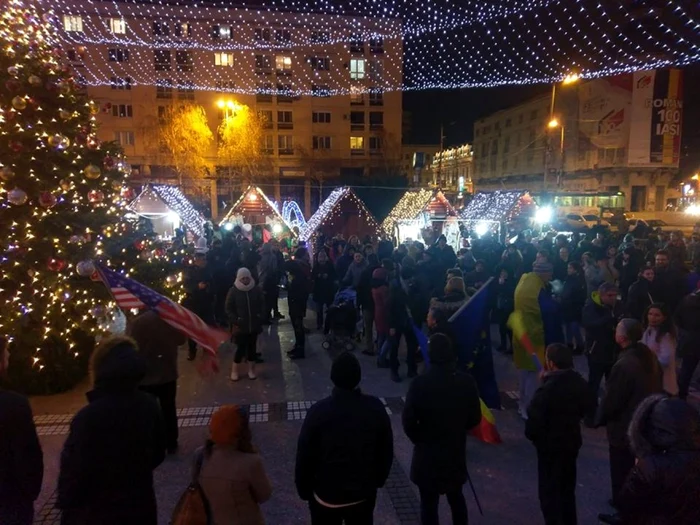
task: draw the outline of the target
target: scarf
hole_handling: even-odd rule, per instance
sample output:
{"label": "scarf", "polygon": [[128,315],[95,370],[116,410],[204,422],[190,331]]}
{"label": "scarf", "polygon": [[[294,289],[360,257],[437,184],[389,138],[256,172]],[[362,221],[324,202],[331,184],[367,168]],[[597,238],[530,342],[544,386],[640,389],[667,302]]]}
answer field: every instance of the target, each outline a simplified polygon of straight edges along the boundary
{"label": "scarf", "polygon": [[[237,289],[243,292],[248,292],[255,287],[255,282],[250,272],[247,268],[243,267],[238,270],[234,284]],[[240,280],[245,277],[250,278],[250,282],[246,285]]]}

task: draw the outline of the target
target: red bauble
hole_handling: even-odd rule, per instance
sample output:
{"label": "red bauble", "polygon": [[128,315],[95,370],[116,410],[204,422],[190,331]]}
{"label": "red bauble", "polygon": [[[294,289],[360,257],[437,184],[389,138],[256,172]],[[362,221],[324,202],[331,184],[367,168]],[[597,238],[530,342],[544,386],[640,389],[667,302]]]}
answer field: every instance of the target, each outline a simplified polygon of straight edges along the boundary
{"label": "red bauble", "polygon": [[134,199],[135,197],[135,192],[133,188],[126,187],[122,189],[121,193],[121,197],[126,200],[130,201]]}
{"label": "red bauble", "polygon": [[75,135],[75,143],[79,145],[85,145],[87,142],[87,134],[82,132]]}
{"label": "red bauble", "polygon": [[134,247],[138,250],[141,251],[145,248],[146,244],[145,241],[137,241],[134,243]]}
{"label": "red bauble", "polygon": [[87,143],[87,147],[90,149],[95,150],[99,148],[101,143],[99,139],[96,137],[89,137]]}
{"label": "red bauble", "polygon": [[57,198],[53,193],[46,191],[40,193],[39,200],[39,205],[45,208],[50,208],[54,206],[57,202]]}
{"label": "red bauble", "polygon": [[16,153],[23,151],[24,147],[22,143],[18,141],[11,140],[10,142],[9,140],[9,146],[12,151]]}
{"label": "red bauble", "polygon": [[66,261],[62,259],[54,258],[52,258],[48,260],[47,266],[49,270],[54,272],[58,272],[64,269],[66,265]]}
{"label": "red bauble", "polygon": [[103,161],[104,168],[111,169],[114,167],[115,163],[114,159],[110,156],[106,156]]}
{"label": "red bauble", "polygon": [[5,82],[5,86],[8,91],[15,92],[19,91],[21,87],[21,83],[16,79],[10,79]]}
{"label": "red bauble", "polygon": [[96,204],[101,203],[104,199],[104,194],[102,191],[98,190],[91,190],[88,194],[88,199],[90,203]]}

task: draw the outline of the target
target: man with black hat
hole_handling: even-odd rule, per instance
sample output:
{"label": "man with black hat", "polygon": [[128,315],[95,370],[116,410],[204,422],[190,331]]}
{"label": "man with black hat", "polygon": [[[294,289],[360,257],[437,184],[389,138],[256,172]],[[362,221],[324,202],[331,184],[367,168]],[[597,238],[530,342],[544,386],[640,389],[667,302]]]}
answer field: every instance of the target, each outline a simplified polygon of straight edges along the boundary
{"label": "man with black hat", "polygon": [[372,523],[377,491],[386,482],[393,459],[393,435],[390,420],[381,402],[376,397],[363,394],[358,387],[361,379],[361,368],[356,356],[345,351],[334,360],[331,370],[331,379],[335,386],[332,395],[316,403],[309,409],[301,430],[298,441],[295,472],[295,481],[299,497],[309,503],[312,525],[331,525],[336,524],[363,525]]}

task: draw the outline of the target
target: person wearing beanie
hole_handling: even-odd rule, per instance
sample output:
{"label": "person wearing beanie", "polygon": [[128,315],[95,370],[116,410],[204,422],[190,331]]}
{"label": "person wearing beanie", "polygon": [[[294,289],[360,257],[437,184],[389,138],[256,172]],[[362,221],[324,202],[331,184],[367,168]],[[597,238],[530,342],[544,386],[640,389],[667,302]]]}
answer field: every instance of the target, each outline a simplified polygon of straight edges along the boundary
{"label": "person wearing beanie", "polygon": [[478,389],[472,376],[458,371],[456,365],[456,354],[449,337],[438,332],[430,337],[428,351],[430,366],[426,372],[414,379],[409,388],[402,416],[402,423],[405,434],[414,445],[410,474],[411,481],[418,486],[420,494],[422,524],[438,524],[438,510],[440,495],[445,493],[452,512],[453,524],[468,524],[468,512],[462,489],[467,480],[466,449],[467,433],[481,422],[481,411]]}
{"label": "person wearing beanie", "polygon": [[302,426],[298,440],[295,471],[295,484],[300,498],[309,504],[312,525],[326,525],[330,523],[372,523],[377,491],[387,480],[393,459],[393,437],[391,423],[382,403],[376,397],[363,394],[358,387],[361,379],[361,368],[356,356],[345,351],[334,360],[331,370],[331,379],[334,385],[332,395],[314,404],[309,410]]}
{"label": "person wearing beanie", "polygon": [[[523,274],[515,289],[514,300],[514,314],[522,323],[523,328],[536,352],[540,363],[544,363],[544,352],[547,345],[554,343],[564,343],[564,338],[559,305],[552,297],[549,285],[553,276],[553,266],[549,261],[539,260],[532,265],[533,271]],[[527,419],[527,408],[538,386],[538,371],[528,350],[520,337],[516,334],[513,338],[513,347],[514,363],[519,372],[519,388],[520,392],[519,407],[519,413],[523,419]]]}
{"label": "person wearing beanie", "polygon": [[272,489],[261,458],[253,446],[248,417],[238,405],[224,405],[214,412],[209,425],[210,437],[205,446],[198,449],[195,453],[195,463],[202,461],[198,480],[210,505],[214,524],[234,523],[238,525],[265,525],[260,505],[271,498]]}
{"label": "person wearing beanie", "polygon": [[265,299],[263,291],[254,281],[250,271],[243,267],[238,270],[235,282],[229,291],[226,299],[225,306],[229,320],[233,339],[237,346],[230,376],[232,381],[239,381],[239,366],[244,357],[248,363],[248,377],[252,380],[257,378],[255,371],[257,350],[256,348],[258,336],[261,332],[265,314]]}
{"label": "person wearing beanie", "polygon": [[70,431],[62,450],[57,492],[57,506],[62,512],[62,525],[127,524],[156,525],[158,519],[152,472],[164,460],[166,444],[163,419],[156,399],[138,388],[147,371],[145,362],[132,338],[116,336],[102,340],[91,357],[90,367],[93,389],[87,393],[88,404],[79,411],[71,422]]}
{"label": "person wearing beanie", "polygon": [[287,297],[290,319],[295,333],[295,345],[287,354],[290,359],[303,359],[305,355],[305,330],[303,322],[306,312],[308,300],[313,284],[308,249],[299,247],[295,252],[294,259],[285,263],[285,270],[288,275]]}

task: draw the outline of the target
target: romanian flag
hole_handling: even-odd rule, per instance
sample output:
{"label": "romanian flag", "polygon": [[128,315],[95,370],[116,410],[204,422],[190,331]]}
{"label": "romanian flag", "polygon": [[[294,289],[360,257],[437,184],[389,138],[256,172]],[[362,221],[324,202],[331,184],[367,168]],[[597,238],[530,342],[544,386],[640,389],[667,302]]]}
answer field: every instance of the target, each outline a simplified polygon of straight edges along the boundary
{"label": "romanian flag", "polygon": [[526,351],[531,357],[537,371],[543,370],[543,366],[535,350],[535,347],[530,338],[527,332],[523,318],[522,313],[516,310],[516,311],[512,313],[508,321],[508,326],[512,331],[515,338],[519,341]]}
{"label": "romanian flag", "polygon": [[478,426],[474,428],[471,432],[473,436],[486,443],[493,444],[500,444],[502,441],[495,424],[495,419],[492,412],[486,405],[483,400],[480,399],[481,413],[481,420]]}

